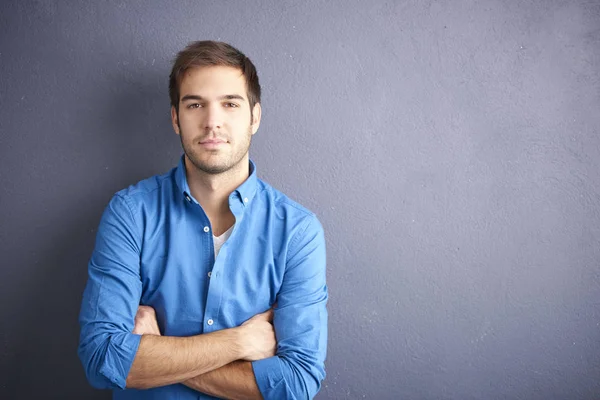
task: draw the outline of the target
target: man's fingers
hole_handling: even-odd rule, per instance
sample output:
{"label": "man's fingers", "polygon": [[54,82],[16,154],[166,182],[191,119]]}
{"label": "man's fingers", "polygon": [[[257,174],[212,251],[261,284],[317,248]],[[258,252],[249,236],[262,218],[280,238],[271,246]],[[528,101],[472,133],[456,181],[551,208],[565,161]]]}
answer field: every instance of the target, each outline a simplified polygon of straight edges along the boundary
{"label": "man's fingers", "polygon": [[155,311],[152,307],[143,305],[141,305],[138,307],[137,314],[141,314],[148,313],[154,315],[155,315]]}
{"label": "man's fingers", "polygon": [[247,324],[252,322],[250,321],[263,320],[272,323],[273,319],[274,311],[272,308],[265,312],[258,314],[255,315],[243,323],[242,322],[242,326]]}
{"label": "man's fingers", "polygon": [[252,320],[265,320],[269,322],[271,322],[273,319],[273,309],[270,309],[265,312],[258,314],[257,314],[250,319],[249,321]]}
{"label": "man's fingers", "polygon": [[261,314],[268,322],[272,322],[273,321],[274,311],[272,308],[268,310],[265,313]]}
{"label": "man's fingers", "polygon": [[155,311],[152,307],[148,306],[140,305],[135,316],[133,333],[141,335],[149,334],[161,336],[160,332]]}

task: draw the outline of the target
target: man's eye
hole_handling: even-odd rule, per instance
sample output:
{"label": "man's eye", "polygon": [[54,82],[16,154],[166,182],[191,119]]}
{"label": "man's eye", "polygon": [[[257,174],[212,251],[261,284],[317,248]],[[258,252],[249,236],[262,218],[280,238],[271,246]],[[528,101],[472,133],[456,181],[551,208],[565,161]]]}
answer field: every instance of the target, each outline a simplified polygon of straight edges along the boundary
{"label": "man's eye", "polygon": [[238,106],[237,104],[233,103],[225,103],[225,107],[232,108],[237,108]]}
{"label": "man's eye", "polygon": [[191,109],[200,108],[200,104],[196,103],[192,103],[194,104],[190,104],[186,107],[189,109]]}

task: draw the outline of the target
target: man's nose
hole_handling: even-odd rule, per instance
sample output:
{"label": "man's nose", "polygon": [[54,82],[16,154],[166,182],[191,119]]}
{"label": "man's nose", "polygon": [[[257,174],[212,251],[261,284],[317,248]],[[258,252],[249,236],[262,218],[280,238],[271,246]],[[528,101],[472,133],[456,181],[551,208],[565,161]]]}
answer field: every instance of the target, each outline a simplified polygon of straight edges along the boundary
{"label": "man's nose", "polygon": [[218,104],[211,104],[206,107],[205,121],[204,126],[205,129],[210,130],[221,129],[223,124],[223,111]]}

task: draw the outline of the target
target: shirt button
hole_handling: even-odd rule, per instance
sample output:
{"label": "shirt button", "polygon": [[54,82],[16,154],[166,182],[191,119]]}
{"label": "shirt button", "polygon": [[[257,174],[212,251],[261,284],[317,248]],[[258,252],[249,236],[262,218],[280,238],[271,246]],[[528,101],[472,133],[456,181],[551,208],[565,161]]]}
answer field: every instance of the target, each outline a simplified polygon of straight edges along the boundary
{"label": "shirt button", "polygon": [[208,319],[207,322],[208,325],[211,326],[213,325],[213,321],[212,319]]}
{"label": "shirt button", "polygon": [[208,276],[210,279],[211,275],[211,271],[208,272]]}
{"label": "shirt button", "polygon": [[247,197],[243,199],[244,203],[247,203],[248,202],[248,198]]}
{"label": "shirt button", "polygon": [[191,202],[191,198],[187,195],[185,195],[185,199],[189,202]]}
{"label": "shirt button", "polygon": [[205,226],[203,230],[204,230],[204,232],[208,233],[210,229],[208,226]]}

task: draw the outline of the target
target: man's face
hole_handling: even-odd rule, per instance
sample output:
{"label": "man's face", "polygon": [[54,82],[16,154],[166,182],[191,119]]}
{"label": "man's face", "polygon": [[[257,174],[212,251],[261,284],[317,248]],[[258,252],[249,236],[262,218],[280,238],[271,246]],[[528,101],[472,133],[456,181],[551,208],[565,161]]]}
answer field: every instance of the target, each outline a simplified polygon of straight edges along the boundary
{"label": "man's face", "polygon": [[197,169],[210,174],[219,174],[229,170],[243,162],[247,163],[251,137],[257,131],[260,121],[260,105],[256,104],[252,113],[252,118],[247,94],[245,78],[239,69],[223,66],[209,66],[211,67],[191,68],[186,72],[180,86],[179,113],[173,106],[171,112],[173,127],[180,137],[185,155]]}

